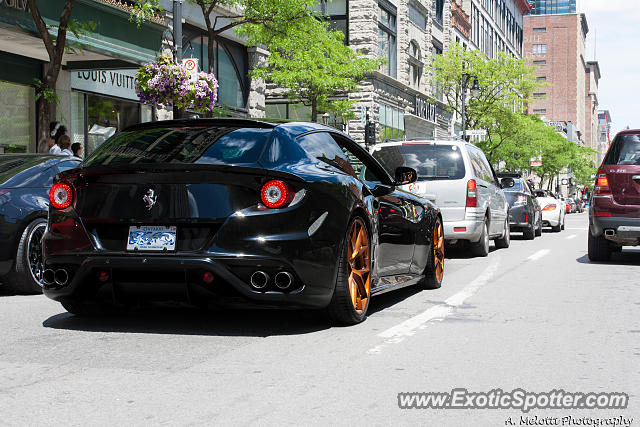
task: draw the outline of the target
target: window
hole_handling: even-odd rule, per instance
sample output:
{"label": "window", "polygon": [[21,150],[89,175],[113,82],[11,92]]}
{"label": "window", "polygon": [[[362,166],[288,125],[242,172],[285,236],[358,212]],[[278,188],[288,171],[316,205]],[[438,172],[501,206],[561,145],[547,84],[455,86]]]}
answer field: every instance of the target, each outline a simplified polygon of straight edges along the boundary
{"label": "window", "polygon": [[345,36],[345,44],[348,44],[347,5],[348,0],[319,0],[314,9],[315,10],[328,18],[330,29],[341,31]]}
{"label": "window", "polygon": [[380,141],[384,141],[388,139],[401,139],[404,135],[404,111],[384,104],[379,104]]}
{"label": "window", "polygon": [[443,24],[443,18],[444,0],[435,0],[435,21],[441,25]]}
{"label": "window", "polygon": [[545,44],[534,44],[533,47],[533,54],[546,54],[547,50],[547,45]]}
{"label": "window", "polygon": [[467,145],[468,155],[469,153],[469,159],[473,169],[476,177],[490,183],[494,181],[493,174],[489,165],[483,153],[478,149],[474,146]]}
{"label": "window", "polygon": [[539,27],[537,28],[533,28],[533,32],[536,33],[545,33],[546,31],[546,27]]}
{"label": "window", "polygon": [[412,3],[409,3],[408,8],[409,19],[419,28],[426,32],[427,20],[425,13]]}
{"label": "window", "polygon": [[533,112],[535,114],[546,114],[547,110],[545,109],[534,109]]}
{"label": "window", "polygon": [[541,82],[546,81],[546,76],[538,76],[537,79],[538,82]]}
{"label": "window", "polygon": [[534,93],[533,96],[534,98],[539,99],[546,97],[546,93]]}
{"label": "window", "polygon": [[124,131],[117,134],[100,146],[86,161],[86,166],[147,163],[210,164],[232,165],[255,164],[263,151],[272,130],[263,128],[246,128],[230,126],[192,127],[177,127],[167,126],[151,129]]}
{"label": "window", "polygon": [[325,132],[319,132],[306,135],[301,137],[297,141],[300,146],[310,157],[321,161],[339,169],[351,176],[356,177],[357,175],[351,164],[348,156],[343,149],[339,146],[331,135]]}
{"label": "window", "polygon": [[414,88],[419,89],[420,88],[421,78],[423,70],[423,64],[421,60],[421,54],[420,49],[416,41],[414,40],[410,42],[409,51],[409,72],[410,86]]}
{"label": "window", "polygon": [[533,63],[535,65],[546,65],[547,61],[545,60],[534,60]]}
{"label": "window", "polygon": [[379,55],[387,60],[387,63],[381,66],[383,72],[392,77],[397,77],[396,35],[396,14],[382,7],[379,7],[379,34],[378,38],[379,48]]}
{"label": "window", "polygon": [[603,164],[612,165],[640,165],[640,136],[636,134],[627,134],[616,138],[613,142],[610,150]]}
{"label": "window", "polygon": [[3,107],[0,111],[0,153],[25,153],[34,151],[36,145],[35,128],[35,91],[32,87],[1,81],[0,82],[0,102]]}

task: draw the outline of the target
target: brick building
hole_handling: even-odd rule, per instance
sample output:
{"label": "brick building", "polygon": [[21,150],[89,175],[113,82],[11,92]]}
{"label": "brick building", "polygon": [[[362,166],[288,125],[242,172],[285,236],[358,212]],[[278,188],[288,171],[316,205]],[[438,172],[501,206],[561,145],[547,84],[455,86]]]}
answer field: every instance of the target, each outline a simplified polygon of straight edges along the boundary
{"label": "brick building", "polygon": [[585,39],[588,32],[588,25],[584,14],[554,14],[550,15],[527,15],[524,20],[524,56],[531,58],[533,65],[537,66],[536,73],[538,80],[547,84],[538,88],[527,111],[554,122],[564,122],[572,124],[577,129],[577,141],[587,146],[596,148],[596,134],[598,101],[597,97],[600,74],[598,63],[594,61],[587,61],[585,51]]}

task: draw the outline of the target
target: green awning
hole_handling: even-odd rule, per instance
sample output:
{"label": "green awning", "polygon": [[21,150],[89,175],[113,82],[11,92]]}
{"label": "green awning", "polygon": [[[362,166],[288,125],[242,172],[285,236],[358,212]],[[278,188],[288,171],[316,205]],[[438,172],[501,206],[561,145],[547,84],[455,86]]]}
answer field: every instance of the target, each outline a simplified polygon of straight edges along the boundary
{"label": "green awning", "polygon": [[[163,34],[166,26],[153,22],[146,21],[138,28],[136,24],[129,21],[129,13],[116,7],[94,0],[77,0],[72,11],[72,18],[80,22],[95,22],[96,29],[78,37],[68,31],[67,35],[68,41],[81,44],[86,50],[139,64],[155,60],[160,51]],[[61,0],[37,0],[38,6],[45,22],[50,28],[50,33],[55,36],[57,32],[58,20],[65,2]]]}

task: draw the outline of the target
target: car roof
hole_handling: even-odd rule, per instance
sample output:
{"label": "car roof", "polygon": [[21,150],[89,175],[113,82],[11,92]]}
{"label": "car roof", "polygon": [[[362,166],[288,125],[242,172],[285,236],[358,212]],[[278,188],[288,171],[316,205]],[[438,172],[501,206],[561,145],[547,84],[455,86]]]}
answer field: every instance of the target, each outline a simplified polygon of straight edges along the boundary
{"label": "car roof", "polygon": [[417,140],[395,141],[385,142],[376,144],[371,147],[371,151],[376,151],[381,148],[397,146],[406,145],[452,145],[461,146],[468,143],[461,140],[450,139],[452,140],[424,140]]}
{"label": "car roof", "polygon": [[273,129],[277,128],[293,136],[312,131],[317,130],[327,131],[341,134],[349,138],[349,136],[334,128],[321,124],[313,122],[302,122],[288,121],[241,118],[199,118],[197,119],[183,119],[159,121],[136,124],[126,128],[122,131],[132,131],[168,127],[229,126],[253,128]]}

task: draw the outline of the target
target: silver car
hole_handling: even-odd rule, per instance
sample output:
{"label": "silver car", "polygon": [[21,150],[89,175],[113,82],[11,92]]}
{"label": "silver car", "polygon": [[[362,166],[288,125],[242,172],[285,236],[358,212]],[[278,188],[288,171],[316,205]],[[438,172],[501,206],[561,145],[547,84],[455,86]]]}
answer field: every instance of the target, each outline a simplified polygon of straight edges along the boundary
{"label": "silver car", "polygon": [[418,141],[388,142],[375,145],[371,149],[371,154],[389,170],[394,170],[398,166],[408,166],[417,170],[418,178],[417,182],[401,187],[407,191],[418,194],[436,203],[442,211],[445,239],[450,242],[462,240],[470,242],[470,248],[476,256],[487,256],[489,249],[489,241],[494,239],[496,248],[507,248],[510,243],[508,204],[500,184],[493,169],[480,149],[469,143],[456,140],[444,141]]}

